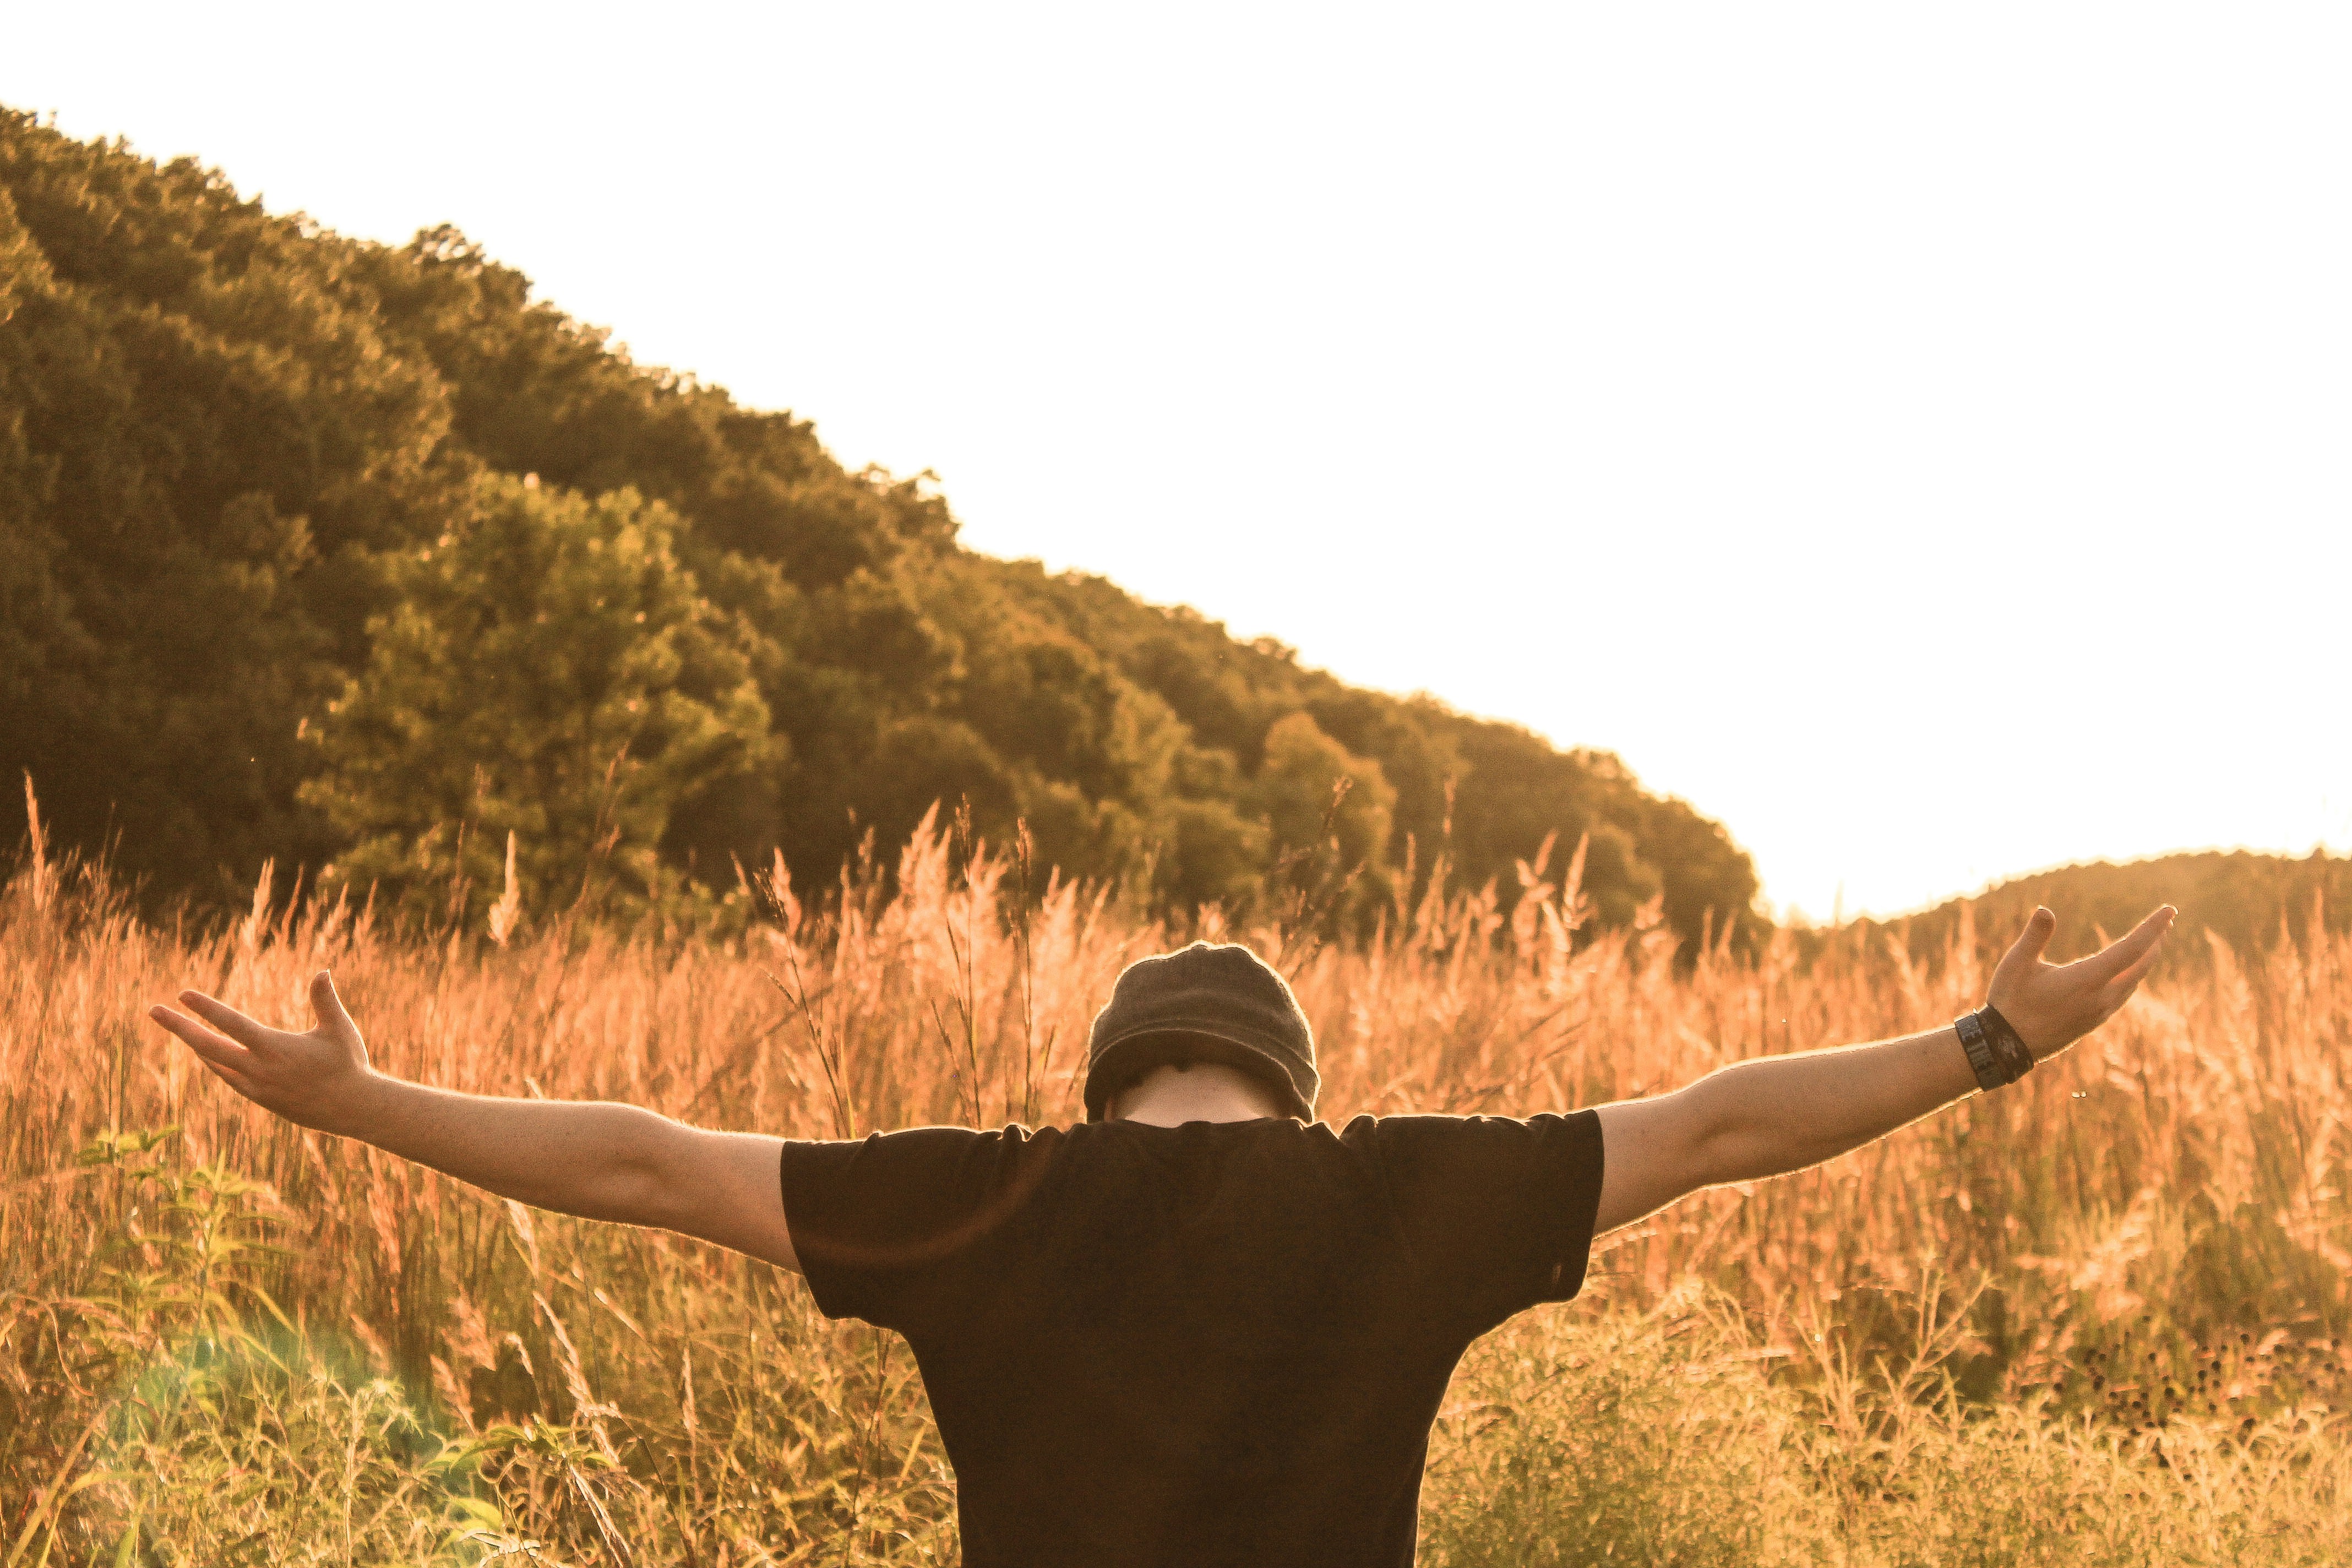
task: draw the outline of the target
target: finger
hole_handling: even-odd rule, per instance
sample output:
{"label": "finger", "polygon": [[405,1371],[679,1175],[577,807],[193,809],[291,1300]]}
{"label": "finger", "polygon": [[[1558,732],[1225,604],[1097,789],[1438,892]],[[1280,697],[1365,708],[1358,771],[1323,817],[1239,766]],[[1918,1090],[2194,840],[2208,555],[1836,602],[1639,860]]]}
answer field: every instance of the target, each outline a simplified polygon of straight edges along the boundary
{"label": "finger", "polygon": [[321,1027],[331,1032],[345,1036],[356,1034],[356,1026],[341,1003],[329,971],[321,970],[312,978],[310,998],[315,1016]]}
{"label": "finger", "polygon": [[275,1032],[245,1014],[200,992],[188,990],[181,992],[179,1000],[221,1032],[248,1047],[257,1047]]}
{"label": "finger", "polygon": [[199,1023],[161,1005],[150,1008],[150,1018],[181,1039],[207,1063],[240,1066],[250,1063],[253,1054],[243,1047]]}
{"label": "finger", "polygon": [[2138,959],[2107,983],[2107,989],[2114,994],[2117,1005],[2130,994],[2161,956],[2163,948],[2160,940],[2150,944]]}
{"label": "finger", "polygon": [[2001,962],[2001,967],[2007,967],[2013,963],[2030,966],[2040,960],[2055,931],[2055,916],[2047,907],[2037,907],[2023,930]]}
{"label": "finger", "polygon": [[259,1097],[250,1079],[235,1068],[207,1060],[203,1065],[215,1077],[242,1097],[258,1103]]}
{"label": "finger", "polygon": [[2112,980],[2155,950],[2156,945],[2169,928],[2176,911],[2168,904],[2151,912],[2131,932],[2095,955],[2081,962],[2085,977],[2102,983]]}

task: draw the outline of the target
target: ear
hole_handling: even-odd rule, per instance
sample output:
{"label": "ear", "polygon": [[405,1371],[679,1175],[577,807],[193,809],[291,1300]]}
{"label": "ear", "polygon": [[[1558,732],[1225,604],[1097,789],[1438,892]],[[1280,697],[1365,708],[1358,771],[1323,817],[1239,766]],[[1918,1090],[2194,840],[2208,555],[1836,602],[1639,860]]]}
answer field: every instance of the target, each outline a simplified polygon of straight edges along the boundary
{"label": "ear", "polygon": [[1118,1080],[1105,1096],[1103,1121],[1115,1121],[1125,1118],[1124,1101],[1140,1084],[1145,1075],[1130,1074]]}

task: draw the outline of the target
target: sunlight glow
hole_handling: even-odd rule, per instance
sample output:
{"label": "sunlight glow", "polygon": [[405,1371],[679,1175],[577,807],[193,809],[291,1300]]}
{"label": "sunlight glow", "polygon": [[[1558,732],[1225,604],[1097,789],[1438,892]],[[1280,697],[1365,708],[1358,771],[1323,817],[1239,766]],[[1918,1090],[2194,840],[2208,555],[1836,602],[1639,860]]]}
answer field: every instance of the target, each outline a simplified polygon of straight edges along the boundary
{"label": "sunlight glow", "polygon": [[974,548],[1087,570],[1297,647],[1307,662],[1619,752],[1643,780],[1727,822],[1782,909],[1894,911],[2051,863],[2213,846],[2352,849],[2352,725],[2345,724],[2343,602],[2352,570],[2351,15],[2326,6],[1032,7],[730,5],[504,7],[417,4],[399,13],[309,5],[48,7],[12,18],[0,100],[162,156],[193,153],[276,209],[392,242],[447,220],[635,353],[809,417],[845,462],[936,471]]}

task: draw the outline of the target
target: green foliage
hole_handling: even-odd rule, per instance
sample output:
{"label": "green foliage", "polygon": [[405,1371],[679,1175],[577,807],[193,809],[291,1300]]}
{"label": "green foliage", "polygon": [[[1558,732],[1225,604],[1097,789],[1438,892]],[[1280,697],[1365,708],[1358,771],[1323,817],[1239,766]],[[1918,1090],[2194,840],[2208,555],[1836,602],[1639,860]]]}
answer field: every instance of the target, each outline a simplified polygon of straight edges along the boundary
{"label": "green foliage", "polygon": [[394,606],[372,626],[372,653],[315,731],[325,766],[299,792],[352,846],[332,875],[362,889],[375,883],[428,909],[457,882],[463,910],[477,914],[500,893],[500,858],[510,837],[518,845],[520,900],[531,909],[573,894],[584,869],[609,870],[625,907],[641,907],[673,888],[678,875],[658,857],[674,810],[772,765],[773,743],[740,626],[708,604],[674,552],[675,515],[624,489],[591,501],[526,480],[484,478],[463,515],[432,544],[396,556],[386,568]]}
{"label": "green foliage", "polygon": [[1613,1315],[1572,1330],[1549,1318],[1474,1349],[1434,1438],[1423,1529],[1423,1561],[1450,1568],[1551,1568],[1622,1563],[1669,1563],[1727,1568],[1788,1560],[1789,1547],[1832,1533],[1834,1516],[1793,1480],[1788,1449],[1798,1432],[1792,1401],[1772,1398],[1753,1363],[1713,1364],[1734,1325],[1694,1318],[1684,1297],[1665,1312]]}
{"label": "green foliage", "polygon": [[2314,1408],[2225,1423],[2180,1422],[2156,1432],[2062,1416],[2032,1399],[1979,1405],[1956,1397],[1946,1366],[1952,1342],[1940,1334],[1894,1363],[1853,1368],[1839,1343],[1765,1343],[1734,1313],[1680,1287],[1648,1312],[1537,1314],[1479,1343],[1466,1359],[1433,1443],[1421,1555],[1434,1568],[1563,1568],[1570,1564],[1871,1564],[1892,1568],[2006,1568],[2016,1565],[2329,1563],[2352,1473],[2341,1417]]}
{"label": "green foliage", "polygon": [[[100,1136],[80,1161],[121,1181],[127,1217],[86,1297],[13,1303],[34,1365],[68,1392],[34,1487],[0,1540],[0,1568],[56,1563],[468,1565],[485,1561],[912,1564],[955,1561],[952,1489],[908,1355],[878,1331],[814,1323],[800,1290],[777,1291],[764,1270],[701,1268],[638,1234],[517,1218],[503,1264],[530,1271],[509,1296],[530,1334],[505,1333],[496,1374],[476,1368],[470,1401],[442,1363],[428,1385],[391,1375],[373,1349],[285,1317],[257,1287],[263,1254],[208,1241],[269,1218],[272,1195],[224,1165],[173,1160],[172,1130]],[[1828,1563],[1927,1568],[2206,1563],[2313,1568],[2336,1560],[2352,1468],[2341,1414],[2306,1398],[2239,1419],[2103,1420],[2056,1410],[2035,1393],[1986,1404],[1959,1398],[1949,1373],[1959,1324],[1922,1295],[1907,1347],[1856,1366],[1850,1331],[1766,1337],[1753,1316],[1685,1281],[1644,1310],[1612,1301],[1604,1281],[1591,1300],[1527,1314],[1472,1347],[1434,1426],[1422,1501],[1420,1560],[1435,1568],[1591,1568],[1648,1563],[1730,1568]],[[216,1294],[161,1297],[130,1254],[209,1258]],[[491,1258],[458,1237],[419,1238],[419,1268],[484,1278]],[[482,1312],[460,1291],[441,1349],[455,1359],[483,1353]],[[546,1294],[565,1285],[592,1319],[567,1331]]]}
{"label": "green foliage", "polygon": [[1863,932],[1898,932],[1915,952],[1930,953],[1947,945],[1960,927],[1965,903],[1980,953],[1995,956],[2009,944],[2037,906],[2048,905],[2058,918],[2052,954],[2072,956],[2094,951],[2126,930],[2161,902],[2177,906],[2183,929],[2200,929],[2242,952],[2258,952],[2284,940],[2300,941],[2309,929],[2339,931],[2352,928],[2352,858],[2315,850],[2301,858],[2242,851],[2176,854],[2127,863],[2090,862],[2008,879],[1967,900],[1954,900],[1898,921],[1853,921]]}
{"label": "green foliage", "polygon": [[0,584],[11,646],[0,667],[0,725],[10,771],[28,767],[42,784],[66,842],[93,846],[133,822],[157,851],[131,850],[133,867],[214,894],[270,854],[312,857],[324,845],[292,800],[301,768],[293,731],[337,684],[336,626],[369,585],[368,552],[413,530],[433,488],[423,465],[446,426],[436,377],[385,349],[372,320],[334,298],[297,226],[270,221],[190,164],[160,170],[106,146],[74,143],[11,115],[0,121]]}
{"label": "green foliage", "polygon": [[[189,1335],[208,1343],[237,1335],[241,1313],[257,1303],[282,1323],[285,1315],[247,1273],[254,1263],[286,1251],[258,1238],[285,1217],[263,1206],[264,1188],[216,1160],[184,1169],[157,1151],[173,1141],[177,1127],[159,1130],[102,1132],[77,1153],[78,1166],[110,1168],[138,1200],[125,1210],[123,1230],[100,1249],[102,1292],[114,1323],[133,1325],[133,1337],[111,1342],[117,1352],[133,1352],[152,1336]],[[239,1290],[249,1296],[242,1304],[233,1295]]]}
{"label": "green foliage", "polygon": [[216,1160],[189,1166],[170,1152],[178,1129],[102,1132],[78,1153],[77,1165],[115,1178],[121,1227],[102,1245],[88,1294],[45,1302],[62,1384],[105,1394],[27,1513],[14,1516],[5,1568],[48,1562],[62,1544],[89,1553],[68,1559],[119,1563],[396,1563],[453,1568],[536,1543],[509,1531],[493,1483],[500,1478],[518,1492],[550,1475],[572,1483],[579,1502],[598,1497],[591,1474],[614,1465],[577,1426],[537,1421],[452,1436],[429,1403],[289,1318],[259,1282],[268,1260],[292,1255],[256,1237],[285,1220],[268,1189]]}
{"label": "green foliage", "polygon": [[[1717,824],[1643,791],[1618,762],[1415,700],[1357,690],[1186,610],[1148,606],[1102,580],[971,554],[929,480],[843,469],[803,419],[740,408],[724,391],[632,362],[447,227],[390,248],[269,216],[191,161],[157,167],[120,143],[82,142],[0,109],[0,773],[33,773],[61,846],[113,850],[159,896],[233,906],[265,860],[396,883],[407,906],[480,914],[512,830],[530,900],[603,874],[605,838],[622,909],[670,909],[781,853],[802,886],[825,886],[870,836],[888,847],[942,799],[998,845],[1026,822],[1042,865],[1135,889],[1163,908],[1291,909],[1308,885],[1335,920],[1363,922],[1435,873],[1517,893],[1516,862],[1590,837],[1584,887],[1602,923],[1627,924],[1654,898],[1676,931],[1756,931],[1754,869]],[[557,543],[625,516],[643,535],[646,577],[597,603],[604,575]],[[626,741],[606,802],[593,784]],[[23,823],[1,791],[0,836]]]}
{"label": "green foliage", "polygon": [[1349,888],[1349,895],[1379,900],[1389,891],[1385,853],[1391,836],[1396,796],[1378,762],[1357,756],[1320,730],[1310,712],[1286,714],[1270,727],[1264,742],[1264,755],[1249,797],[1269,827],[1275,846],[1285,858],[1302,893],[1360,867],[1371,868],[1370,880],[1359,877]]}

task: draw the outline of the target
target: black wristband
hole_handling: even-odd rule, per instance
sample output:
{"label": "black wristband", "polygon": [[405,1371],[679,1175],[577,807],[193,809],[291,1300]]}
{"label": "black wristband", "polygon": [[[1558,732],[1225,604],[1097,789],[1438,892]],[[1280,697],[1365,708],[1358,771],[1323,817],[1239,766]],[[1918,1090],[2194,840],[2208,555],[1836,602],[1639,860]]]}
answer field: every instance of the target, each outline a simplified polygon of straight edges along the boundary
{"label": "black wristband", "polygon": [[2036,1066],[2032,1053],[2011,1023],[1989,1003],[1978,1011],[1996,1056],[2005,1065],[2009,1081],[2015,1081]]}
{"label": "black wristband", "polygon": [[1980,1087],[1989,1090],[2015,1081],[2033,1066],[2032,1056],[2014,1029],[1990,1004],[1979,1011],[1957,1019],[1956,1027]]}
{"label": "black wristband", "polygon": [[2000,1074],[1980,1021],[1974,1014],[1961,1016],[1954,1024],[1973,1072],[1981,1089],[1988,1090],[2000,1087],[2007,1081]]}

